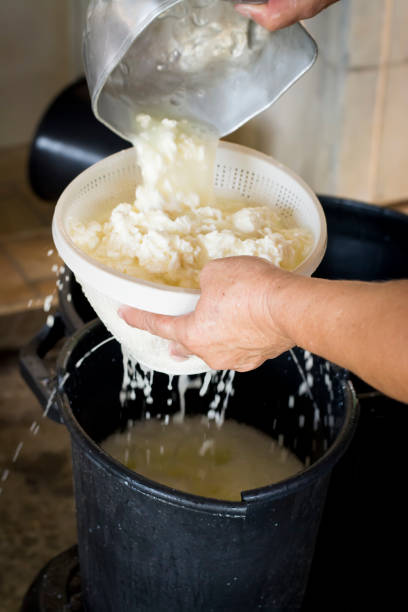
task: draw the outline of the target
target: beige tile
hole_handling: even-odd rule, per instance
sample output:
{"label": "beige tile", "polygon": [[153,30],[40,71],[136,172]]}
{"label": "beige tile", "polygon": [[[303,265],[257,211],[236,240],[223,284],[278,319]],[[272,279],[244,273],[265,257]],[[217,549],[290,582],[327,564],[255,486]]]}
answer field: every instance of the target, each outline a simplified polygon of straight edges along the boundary
{"label": "beige tile", "polygon": [[393,0],[392,32],[391,35],[391,48],[390,59],[393,63],[408,61],[408,37],[407,33],[408,21],[408,4],[407,0]]}
{"label": "beige tile", "polygon": [[16,198],[19,202],[23,202],[23,206],[24,210],[30,209],[28,220],[35,218],[34,225],[36,228],[39,220],[44,227],[49,227],[51,224],[55,203],[43,201],[35,195],[29,183],[28,173],[29,153],[29,147],[25,145],[16,147],[6,147],[0,148],[0,202],[5,202],[0,209],[0,233],[2,217],[7,213],[7,208],[13,207],[13,199]]}
{"label": "beige tile", "polygon": [[58,303],[58,293],[56,283],[56,277],[52,278],[46,279],[45,280],[37,281],[33,283],[33,287],[38,297],[35,303],[42,307],[44,303],[44,298],[52,295],[52,300],[51,305],[54,306]]}
{"label": "beige tile", "polygon": [[350,7],[351,11],[350,18],[348,47],[349,53],[349,64],[351,68],[359,67],[378,66],[381,52],[381,44],[384,21],[385,4],[387,0],[359,0],[356,2],[350,2]]}
{"label": "beige tile", "polygon": [[7,145],[30,141],[40,118],[46,107],[57,93],[73,79],[73,61],[71,45],[71,21],[69,17],[70,0],[39,0],[35,2],[28,0],[3,0],[0,4],[0,21],[3,26],[0,41],[0,57],[8,59],[2,63],[2,78],[0,82],[0,115],[2,119],[2,128],[0,132],[0,145]]}
{"label": "beige tile", "polygon": [[408,64],[393,67],[389,70],[385,103],[384,123],[377,180],[376,199],[389,201],[406,199],[408,195],[408,76]]}
{"label": "beige tile", "polygon": [[0,252],[0,314],[5,314],[18,311],[25,310],[30,300],[36,297],[32,289],[15,268],[4,255]]}
{"label": "beige tile", "polygon": [[0,187],[0,236],[10,236],[10,234],[14,234],[44,227],[44,223],[39,217],[36,212],[30,204],[29,198],[20,192],[19,188],[5,187]]}
{"label": "beige tile", "polygon": [[7,147],[0,148],[0,185],[5,185],[16,184],[16,181],[20,182],[25,179],[28,156],[28,147],[24,145],[25,146]]}
{"label": "beige tile", "polygon": [[28,143],[32,141],[36,130],[44,114],[53,100],[70,81],[63,70],[60,73],[55,65],[55,74],[52,70],[45,74],[37,74],[32,77],[22,76],[17,73],[9,75],[6,82],[0,83],[0,113],[2,117],[2,126],[0,138],[0,143],[4,146],[20,143]]}
{"label": "beige tile", "polygon": [[338,159],[336,192],[340,195],[363,200],[372,201],[373,199],[371,180],[371,162],[373,154],[372,148],[377,79],[377,71],[368,70],[349,73],[346,79],[340,130],[339,131],[340,142]]}
{"label": "beige tile", "polygon": [[[31,281],[50,278],[53,273],[52,270],[53,265],[61,265],[60,260],[55,250],[50,231],[42,232],[39,235],[26,238],[21,238],[4,242],[3,247],[5,251],[16,263],[23,272],[26,278]],[[53,251],[51,255],[47,255],[49,251]]]}
{"label": "beige tile", "polygon": [[21,311],[0,315],[0,350],[14,350],[19,349],[31,340],[38,332],[45,323],[47,316],[41,307],[32,307],[29,309],[22,309]]}
{"label": "beige tile", "polygon": [[55,206],[55,202],[50,202],[42,200],[36,196],[34,194],[28,184],[22,188],[29,199],[30,203],[30,207],[35,213],[42,223],[44,228],[51,228],[52,220],[54,212]]}
{"label": "beige tile", "polygon": [[[2,352],[0,356],[0,470],[10,469],[9,479],[1,483],[3,491],[0,497],[1,552],[0,559],[0,592],[2,612],[16,612],[21,609],[24,595],[37,572],[56,555],[70,547],[76,540],[74,508],[73,504],[70,441],[67,429],[41,416],[43,412],[39,403],[20,375],[17,354]],[[12,462],[19,441],[24,444],[16,462]],[[34,436],[30,428],[34,421],[40,425],[38,433]]]}
{"label": "beige tile", "polygon": [[38,0],[34,3],[29,0],[1,0],[0,17],[4,26],[0,44],[0,51],[3,57],[9,57],[13,61],[6,62],[2,69],[3,74],[7,77],[11,74],[17,73],[23,76],[30,72],[34,76],[40,72],[46,72],[49,65],[65,65],[68,61],[68,51],[65,44],[69,33],[67,21],[69,0],[60,0],[56,3],[52,0]]}
{"label": "beige tile", "polygon": [[318,44],[319,50],[319,55],[325,63],[329,63],[334,68],[346,67],[349,59],[346,43],[350,30],[351,15],[354,3],[346,0],[337,2],[311,19],[306,20],[304,24],[309,32],[315,39]]}

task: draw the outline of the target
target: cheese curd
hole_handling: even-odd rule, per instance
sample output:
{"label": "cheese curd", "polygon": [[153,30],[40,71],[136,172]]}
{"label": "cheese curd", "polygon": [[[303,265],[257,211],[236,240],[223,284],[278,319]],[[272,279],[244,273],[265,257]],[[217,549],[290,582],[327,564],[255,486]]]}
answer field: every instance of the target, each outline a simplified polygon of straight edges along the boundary
{"label": "cheese curd", "polygon": [[227,256],[250,255],[262,257],[283,268],[291,270],[297,267],[310,252],[313,240],[310,231],[304,228],[291,227],[270,207],[240,201],[216,200],[213,190],[216,138],[192,128],[186,121],[154,120],[145,114],[137,118],[140,133],[134,142],[143,181],[137,186],[135,201],[131,203],[120,202],[106,217],[85,223],[71,219],[69,226],[70,235],[76,245],[101,262],[121,272],[150,281],[188,288],[198,288],[200,271],[208,260]]}

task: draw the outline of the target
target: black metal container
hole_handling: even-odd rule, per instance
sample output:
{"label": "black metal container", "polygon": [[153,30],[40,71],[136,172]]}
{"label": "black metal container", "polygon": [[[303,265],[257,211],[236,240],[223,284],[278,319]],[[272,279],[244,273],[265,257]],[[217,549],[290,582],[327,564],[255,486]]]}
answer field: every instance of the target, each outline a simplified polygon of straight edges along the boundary
{"label": "black metal container", "polygon": [[[355,609],[397,609],[405,596],[402,568],[396,560],[396,551],[400,548],[401,537],[405,532],[405,518],[408,510],[406,498],[399,486],[406,469],[406,434],[408,423],[407,406],[372,388],[352,373],[351,378],[360,406],[360,416],[355,435],[346,456],[334,467],[318,537],[304,605],[313,612],[320,609],[345,610],[351,606]],[[408,216],[388,209],[340,198],[320,196],[328,224],[328,241],[327,252],[315,275],[323,278],[374,281],[408,278]],[[335,603],[331,598],[336,592]]]}
{"label": "black metal container", "polygon": [[46,200],[56,200],[68,184],[81,172],[98,161],[118,151],[130,146],[129,142],[122,139],[97,120],[92,112],[88,90],[85,79],[81,78],[66,88],[56,97],[45,111],[36,131],[31,145],[28,168],[31,187],[38,196]]}
{"label": "black metal container", "polygon": [[353,200],[329,196],[319,196],[326,217],[328,229],[328,241],[326,253],[321,264],[313,275],[320,278],[371,281],[382,281],[408,277],[408,215],[403,214],[389,209],[367,204]]}
{"label": "black metal container", "polygon": [[[290,610],[301,607],[331,471],[349,444],[356,425],[357,409],[353,392],[342,371],[316,357],[308,368],[310,389],[305,384],[304,352],[287,353],[251,373],[237,374],[234,383],[235,393],[230,399],[226,416],[256,427],[278,439],[310,466],[290,479],[258,490],[243,492],[241,502],[226,502],[197,497],[162,486],[132,472],[105,453],[98,444],[111,433],[125,428],[129,419],[141,418],[147,408],[153,417],[168,411],[167,398],[172,393],[172,412],[179,410],[179,397],[176,391],[168,392],[168,376],[154,373],[154,403],[146,405],[143,393],[122,406],[119,399],[123,370],[122,351],[100,322],[94,320],[72,336],[59,354],[57,366],[59,391],[51,383],[41,400],[45,409],[61,416],[71,435],[78,528],[78,543],[84,602],[91,612],[165,611]],[[58,329],[45,331],[22,354],[23,371],[31,387],[44,387],[44,365],[41,358],[52,344],[46,335],[53,333],[56,341]],[[200,397],[198,389],[187,391],[186,401],[187,414],[207,413],[211,397]]]}

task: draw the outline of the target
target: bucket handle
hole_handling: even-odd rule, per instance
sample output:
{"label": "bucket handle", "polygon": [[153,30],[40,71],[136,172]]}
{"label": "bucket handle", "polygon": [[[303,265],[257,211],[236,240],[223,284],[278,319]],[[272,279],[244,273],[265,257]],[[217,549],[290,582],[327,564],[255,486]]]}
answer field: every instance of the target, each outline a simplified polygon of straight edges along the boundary
{"label": "bucket handle", "polygon": [[57,391],[57,378],[55,374],[50,371],[44,361],[45,356],[55,347],[58,341],[65,337],[67,333],[67,329],[62,316],[60,313],[55,313],[52,325],[45,324],[31,341],[20,350],[19,357],[20,372],[23,378],[39,401],[44,409],[43,415],[58,423],[63,423],[56,399]]}

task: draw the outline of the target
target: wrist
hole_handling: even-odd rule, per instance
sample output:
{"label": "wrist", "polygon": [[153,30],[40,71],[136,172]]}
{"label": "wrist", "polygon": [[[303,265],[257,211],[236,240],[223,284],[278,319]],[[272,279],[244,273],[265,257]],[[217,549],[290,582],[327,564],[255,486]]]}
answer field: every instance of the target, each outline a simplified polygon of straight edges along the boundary
{"label": "wrist", "polygon": [[295,273],[281,270],[278,271],[274,270],[268,293],[268,305],[269,319],[279,332],[281,336],[285,338],[293,345],[299,344],[299,333],[303,318],[302,314],[306,307],[305,303],[308,295],[309,285],[314,281],[309,277],[304,277]]}

